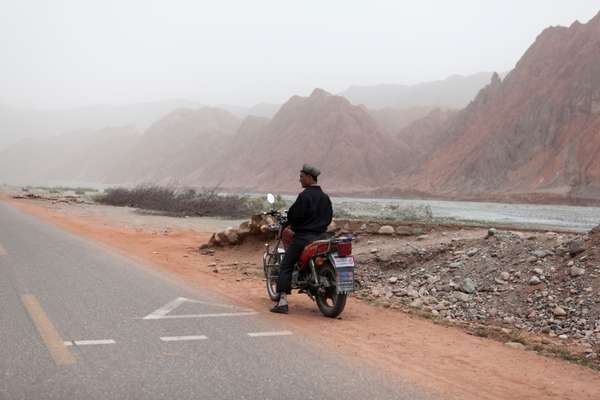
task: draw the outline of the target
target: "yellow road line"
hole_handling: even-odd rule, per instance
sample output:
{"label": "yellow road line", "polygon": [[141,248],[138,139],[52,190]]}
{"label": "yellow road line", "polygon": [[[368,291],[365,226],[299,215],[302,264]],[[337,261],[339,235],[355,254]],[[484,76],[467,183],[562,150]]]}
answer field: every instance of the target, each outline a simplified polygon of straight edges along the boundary
{"label": "yellow road line", "polygon": [[5,249],[4,248],[0,242],[0,256],[4,256],[8,254],[7,253]]}
{"label": "yellow road line", "polygon": [[76,361],[75,357],[65,345],[63,340],[42,308],[35,296],[30,294],[22,295],[22,300],[37,330],[45,344],[56,365],[65,365],[74,364]]}

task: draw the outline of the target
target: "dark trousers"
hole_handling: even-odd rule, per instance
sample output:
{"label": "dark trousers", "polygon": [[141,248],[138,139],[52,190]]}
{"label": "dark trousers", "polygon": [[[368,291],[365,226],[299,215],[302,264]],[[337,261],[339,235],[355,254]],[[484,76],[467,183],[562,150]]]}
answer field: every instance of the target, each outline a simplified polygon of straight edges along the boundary
{"label": "dark trousers", "polygon": [[291,287],[292,275],[294,266],[299,259],[305,247],[311,242],[316,239],[316,236],[303,235],[302,237],[295,236],[287,249],[281,264],[277,285],[277,292],[291,294]]}

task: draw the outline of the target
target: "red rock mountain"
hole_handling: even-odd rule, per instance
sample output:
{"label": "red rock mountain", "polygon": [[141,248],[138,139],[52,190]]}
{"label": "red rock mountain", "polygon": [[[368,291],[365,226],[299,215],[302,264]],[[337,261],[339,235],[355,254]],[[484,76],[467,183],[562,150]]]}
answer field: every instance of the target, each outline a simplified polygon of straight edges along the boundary
{"label": "red rock mountain", "polygon": [[323,169],[322,182],[329,190],[346,193],[374,189],[390,181],[404,163],[398,163],[398,158],[407,153],[407,149],[397,140],[382,133],[373,119],[363,107],[355,106],[343,97],[332,95],[318,88],[308,97],[293,96],[262,129],[240,130],[223,156],[217,161],[193,176],[193,181],[220,184],[224,187],[252,190],[296,191],[299,187],[297,176],[303,163],[313,163]]}
{"label": "red rock mountain", "polygon": [[208,164],[220,156],[239,128],[242,123],[241,119],[226,111],[216,108],[205,107],[197,109],[190,109],[184,108],[175,110],[152,125],[139,140],[134,150],[122,163],[121,174],[114,177],[113,181],[136,182],[157,182],[184,181],[185,177]]}
{"label": "red rock mountain", "polygon": [[[447,196],[466,197],[472,196],[493,197],[503,196],[526,197],[532,193],[541,199],[554,197],[587,198],[600,196],[600,78],[600,13],[586,24],[576,22],[569,27],[552,27],[544,30],[504,80],[494,75],[490,84],[479,93],[475,100],[427,136],[435,143],[435,150],[410,173],[399,177],[395,185],[398,191],[417,191]],[[411,135],[405,130],[400,136]]]}
{"label": "red rock mountain", "polygon": [[435,107],[424,106],[422,107],[413,107],[404,109],[387,107],[379,109],[368,109],[368,113],[371,115],[383,132],[389,135],[397,135],[400,131],[414,122],[420,120],[436,109]]}
{"label": "red rock mountain", "polygon": [[444,143],[447,136],[444,129],[447,125],[459,112],[455,110],[444,110],[439,108],[432,110],[426,116],[411,123],[405,127],[395,132],[397,138],[407,145],[411,149],[411,153],[413,158],[413,169],[417,168],[422,160],[427,159],[431,154],[434,151]]}

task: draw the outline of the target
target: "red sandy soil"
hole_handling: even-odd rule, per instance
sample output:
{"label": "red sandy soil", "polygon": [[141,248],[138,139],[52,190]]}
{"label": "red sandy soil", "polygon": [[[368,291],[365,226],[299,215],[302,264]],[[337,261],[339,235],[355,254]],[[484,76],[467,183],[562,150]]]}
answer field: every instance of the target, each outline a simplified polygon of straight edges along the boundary
{"label": "red sandy soil", "polygon": [[[213,256],[199,255],[198,245],[206,242],[210,234],[192,231],[174,230],[167,234],[137,230],[121,226],[115,220],[76,216],[58,212],[45,204],[16,199],[0,198],[25,212],[68,231],[100,242],[149,266],[175,275],[204,289],[213,291],[240,305],[266,311],[260,317],[284,322],[287,328],[312,338],[328,349],[333,349],[353,362],[363,363],[413,383],[445,398],[468,399],[600,399],[600,375],[592,370],[557,359],[543,357],[533,352],[517,350],[491,340],[469,335],[460,329],[438,325],[426,320],[397,311],[376,307],[351,298],[341,319],[327,319],[319,315],[314,304],[306,296],[292,296],[290,314],[286,316],[268,314],[267,310],[271,305],[259,274],[262,246],[256,242],[225,250],[220,250]],[[222,268],[236,262],[243,266],[248,260],[252,263],[244,274],[239,268],[232,269]],[[211,262],[219,262],[219,273],[212,272]]]}

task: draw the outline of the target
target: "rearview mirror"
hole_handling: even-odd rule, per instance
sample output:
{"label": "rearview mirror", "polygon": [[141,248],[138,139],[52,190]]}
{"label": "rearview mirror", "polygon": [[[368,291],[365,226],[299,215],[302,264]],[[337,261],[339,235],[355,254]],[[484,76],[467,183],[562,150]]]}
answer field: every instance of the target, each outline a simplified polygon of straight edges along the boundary
{"label": "rearview mirror", "polygon": [[267,202],[272,205],[275,203],[275,196],[273,194],[269,193],[267,195]]}

